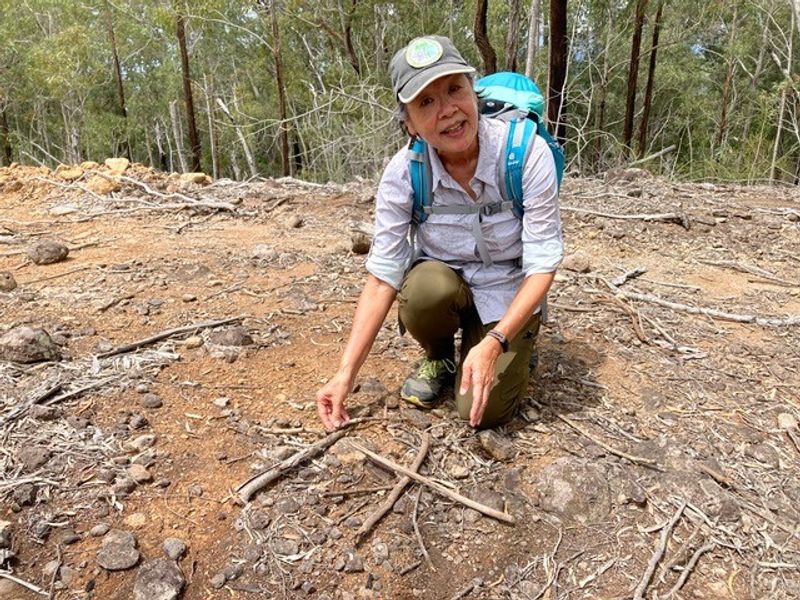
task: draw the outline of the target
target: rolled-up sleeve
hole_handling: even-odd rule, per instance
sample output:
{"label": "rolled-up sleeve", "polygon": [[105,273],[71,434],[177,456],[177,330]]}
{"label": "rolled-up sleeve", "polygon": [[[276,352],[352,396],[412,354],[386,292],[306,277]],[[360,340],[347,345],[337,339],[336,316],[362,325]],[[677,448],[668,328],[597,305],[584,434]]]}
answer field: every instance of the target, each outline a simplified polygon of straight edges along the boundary
{"label": "rolled-up sleeve", "polygon": [[393,158],[383,173],[376,196],[375,221],[375,231],[366,267],[368,272],[398,290],[412,258],[412,249],[408,239],[412,208],[412,192],[408,175],[407,150],[401,149]]}
{"label": "rolled-up sleeve", "polygon": [[552,154],[546,142],[537,135],[523,171],[523,185],[524,211],[522,237],[523,248],[522,261],[522,268],[526,277],[535,273],[547,273],[555,271],[563,259],[564,249],[558,201],[558,186]]}

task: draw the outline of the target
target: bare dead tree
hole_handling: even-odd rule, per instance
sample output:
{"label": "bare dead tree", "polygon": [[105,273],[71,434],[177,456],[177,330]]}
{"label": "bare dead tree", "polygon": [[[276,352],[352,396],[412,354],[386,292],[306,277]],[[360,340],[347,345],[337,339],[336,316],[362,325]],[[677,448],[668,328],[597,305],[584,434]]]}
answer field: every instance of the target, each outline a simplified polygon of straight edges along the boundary
{"label": "bare dead tree", "polygon": [[539,28],[541,0],[532,0],[529,15],[527,39],[527,46],[525,72],[526,77],[532,77],[533,71],[533,65],[538,47],[539,37]]}
{"label": "bare dead tree", "polygon": [[201,171],[202,153],[199,136],[197,128],[193,98],[188,54],[186,45],[185,30],[185,18],[183,14],[182,9],[176,6],[176,33],[179,47],[182,70],[182,74],[184,97],[187,119],[188,132],[192,156],[192,171]]}
{"label": "bare dead tree", "polygon": [[212,175],[214,179],[219,178],[220,168],[219,154],[214,115],[214,106],[212,100],[214,94],[212,86],[209,83],[207,75],[203,73],[203,89],[205,101],[208,125],[208,132],[209,142],[212,164]]}
{"label": "bare dead tree", "polygon": [[[290,176],[289,137],[289,126],[287,114],[287,104],[282,62],[280,37],[275,0],[266,0],[268,3],[268,8],[270,16],[273,41],[272,47],[279,101],[280,135],[282,170],[282,176]],[[265,0],[261,0],[260,4],[264,5]]]}
{"label": "bare dead tree", "polygon": [[730,94],[737,60],[734,54],[734,47],[737,25],[738,2],[734,2],[734,9],[728,46],[728,54],[726,75],[723,86],[722,92],[720,117],[715,144],[718,149],[721,146],[724,140],[727,127],[727,116]]}
{"label": "bare dead tree", "polygon": [[488,75],[497,72],[497,64],[496,53],[489,40],[487,26],[488,0],[477,0],[473,31],[475,37],[475,41],[483,60],[484,68],[484,74]]}
{"label": "bare dead tree", "polygon": [[565,136],[565,117],[563,111],[564,99],[563,95],[566,78],[568,53],[567,12],[567,0],[550,0],[550,34],[547,117],[556,137],[563,143]]}
{"label": "bare dead tree", "polygon": [[631,44],[631,52],[627,85],[626,106],[623,134],[623,151],[626,158],[629,156],[632,138],[639,63],[642,31],[648,0],[636,0],[634,27],[634,31]]}
{"label": "bare dead tree", "polygon": [[612,7],[606,6],[607,12],[606,37],[604,50],[602,56],[602,67],[601,78],[598,87],[597,94],[594,127],[597,133],[594,140],[594,144],[592,162],[595,168],[599,166],[602,154],[602,143],[603,137],[601,133],[604,131],[605,125],[606,106],[608,85],[610,73],[610,65],[609,60],[614,23]]}
{"label": "bare dead tree", "polygon": [[648,74],[643,105],[643,112],[640,123],[638,139],[638,154],[639,158],[644,157],[647,145],[647,135],[648,125],[651,108],[655,74],[657,62],[657,55],[661,23],[664,0],[660,0],[657,9],[653,28],[649,62]]}
{"label": "bare dead tree", "polygon": [[104,4],[104,11],[106,19],[106,25],[112,52],[112,61],[119,105],[119,113],[123,120],[124,128],[124,134],[120,147],[121,153],[132,161],[129,139],[128,113],[126,104],[125,95],[120,64],[113,23],[113,16],[109,2],[107,0]]}
{"label": "bare dead tree", "polygon": [[509,9],[508,24],[505,52],[505,70],[510,71],[516,71],[517,67],[517,55],[520,25],[520,0],[509,0],[508,11]]}

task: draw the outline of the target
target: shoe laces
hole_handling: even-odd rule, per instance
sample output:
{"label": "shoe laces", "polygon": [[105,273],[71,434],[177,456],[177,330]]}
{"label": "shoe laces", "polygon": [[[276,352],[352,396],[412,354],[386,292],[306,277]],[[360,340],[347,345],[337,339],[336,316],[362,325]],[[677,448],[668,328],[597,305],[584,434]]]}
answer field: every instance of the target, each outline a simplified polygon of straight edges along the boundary
{"label": "shoe laces", "polygon": [[428,359],[424,359],[419,368],[418,373],[419,377],[424,379],[431,380],[438,378],[442,369],[443,369],[452,374],[456,373],[456,367],[452,360],[448,359],[438,359],[434,360]]}

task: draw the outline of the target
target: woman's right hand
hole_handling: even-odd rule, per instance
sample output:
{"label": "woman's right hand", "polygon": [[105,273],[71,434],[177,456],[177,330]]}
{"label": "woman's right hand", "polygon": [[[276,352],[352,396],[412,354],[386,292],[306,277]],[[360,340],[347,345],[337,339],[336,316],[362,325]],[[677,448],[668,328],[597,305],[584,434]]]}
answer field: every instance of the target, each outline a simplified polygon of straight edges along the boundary
{"label": "woman's right hand", "polygon": [[319,417],[326,429],[329,432],[345,424],[350,420],[345,408],[344,401],[351,390],[351,383],[348,377],[341,373],[337,373],[334,377],[319,390],[316,395],[317,409]]}

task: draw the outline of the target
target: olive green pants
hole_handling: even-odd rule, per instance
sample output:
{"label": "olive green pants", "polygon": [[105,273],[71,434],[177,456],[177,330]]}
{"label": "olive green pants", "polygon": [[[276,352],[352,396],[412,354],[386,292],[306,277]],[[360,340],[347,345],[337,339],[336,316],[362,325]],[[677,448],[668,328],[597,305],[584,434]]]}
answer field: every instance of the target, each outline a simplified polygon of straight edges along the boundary
{"label": "olive green pants", "polygon": [[[477,312],[471,292],[458,272],[440,261],[421,261],[407,274],[399,293],[399,318],[404,327],[421,345],[429,359],[454,358],[454,334],[462,328],[460,358],[455,383],[455,402],[460,417],[468,420],[472,404],[472,389],[462,396],[459,392],[463,362],[470,349],[479,342],[496,323],[483,324]],[[480,426],[488,429],[507,423],[515,416],[528,385],[530,370],[529,363],[540,325],[539,315],[535,314],[516,337],[509,342],[509,351],[499,357],[496,364],[494,382]]]}

